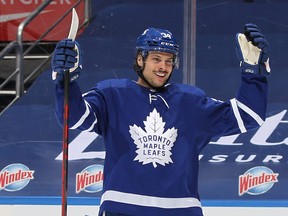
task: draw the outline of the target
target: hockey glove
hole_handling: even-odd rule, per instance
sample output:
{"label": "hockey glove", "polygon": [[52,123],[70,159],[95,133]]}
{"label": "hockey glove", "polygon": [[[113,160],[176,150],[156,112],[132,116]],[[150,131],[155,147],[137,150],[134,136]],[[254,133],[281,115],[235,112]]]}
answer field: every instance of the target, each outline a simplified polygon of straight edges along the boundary
{"label": "hockey glove", "polygon": [[82,53],[80,47],[80,45],[75,41],[70,40],[72,39],[65,39],[63,40],[62,40],[57,44],[53,54],[51,63],[52,67],[52,80],[57,84],[63,83],[64,79],[64,75],[66,70],[69,70],[69,82],[73,82],[74,81],[79,77],[81,69],[82,69]]}
{"label": "hockey glove", "polygon": [[263,34],[260,33],[259,27],[253,24],[246,24],[244,30],[244,34],[240,33],[236,34],[236,50],[238,58],[240,62],[241,71],[251,73],[265,75],[269,75],[271,71],[269,64],[269,45]]}

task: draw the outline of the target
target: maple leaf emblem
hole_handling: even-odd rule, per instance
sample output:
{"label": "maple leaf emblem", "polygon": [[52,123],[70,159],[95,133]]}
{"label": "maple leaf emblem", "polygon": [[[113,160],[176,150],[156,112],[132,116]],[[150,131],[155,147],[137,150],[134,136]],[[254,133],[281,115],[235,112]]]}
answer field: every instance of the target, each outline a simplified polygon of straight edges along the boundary
{"label": "maple leaf emblem", "polygon": [[133,126],[129,126],[129,131],[133,140],[137,147],[136,151],[137,155],[133,160],[136,161],[142,162],[143,166],[145,164],[152,163],[155,169],[157,167],[157,163],[165,166],[165,164],[173,163],[171,156],[172,155],[171,150],[177,137],[177,129],[174,128],[168,129],[164,132],[165,121],[163,122],[162,118],[155,108],[147,117],[146,121],[143,122],[145,126],[145,130],[138,126],[134,124]]}

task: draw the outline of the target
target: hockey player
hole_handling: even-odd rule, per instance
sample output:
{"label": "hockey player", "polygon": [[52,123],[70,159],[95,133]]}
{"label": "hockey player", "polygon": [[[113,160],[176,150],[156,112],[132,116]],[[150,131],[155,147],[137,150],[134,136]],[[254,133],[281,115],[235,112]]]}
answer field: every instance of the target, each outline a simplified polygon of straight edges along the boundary
{"label": "hockey player", "polygon": [[152,28],[147,29],[138,39],[136,45],[135,69],[139,76],[137,81],[126,79],[116,79],[101,81],[83,96],[75,79],[81,70],[81,48],[77,42],[67,39],[60,41],[57,45],[52,59],[53,79],[56,84],[56,112],[59,122],[63,120],[63,70],[70,70],[70,91],[69,104],[70,114],[69,125],[70,129],[76,129],[98,133],[103,137],[106,149],[106,155],[104,167],[104,183],[99,215],[114,216],[118,215],[143,216],[202,216],[201,202],[198,193],[198,155],[212,138],[246,132],[249,129],[258,127],[264,122],[267,103],[267,82],[266,75],[270,73],[268,54],[269,50],[268,43],[255,24],[246,24],[244,34],[237,33],[236,38],[237,50],[240,62],[241,77],[241,85],[235,98],[224,102],[210,98],[200,89],[193,86],[168,82],[174,68],[178,66],[178,56],[179,48],[173,35],[167,30]]}

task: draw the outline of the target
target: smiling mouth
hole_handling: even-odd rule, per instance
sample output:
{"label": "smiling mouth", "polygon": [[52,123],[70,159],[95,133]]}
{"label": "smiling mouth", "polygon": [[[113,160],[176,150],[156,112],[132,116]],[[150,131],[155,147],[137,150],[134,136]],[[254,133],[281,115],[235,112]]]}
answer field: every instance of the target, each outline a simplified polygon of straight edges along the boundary
{"label": "smiling mouth", "polygon": [[156,72],[155,74],[160,77],[165,77],[166,75],[166,73],[164,72]]}

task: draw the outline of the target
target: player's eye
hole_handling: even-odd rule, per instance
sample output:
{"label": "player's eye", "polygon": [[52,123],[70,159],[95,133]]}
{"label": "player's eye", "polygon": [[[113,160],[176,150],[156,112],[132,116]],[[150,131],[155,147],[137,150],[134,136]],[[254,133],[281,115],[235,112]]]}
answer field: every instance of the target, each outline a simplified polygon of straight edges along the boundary
{"label": "player's eye", "polygon": [[156,63],[159,63],[163,60],[159,59],[161,58],[155,57],[151,59]]}
{"label": "player's eye", "polygon": [[171,59],[167,60],[166,59],[165,64],[168,66],[172,66],[173,64],[173,60]]}
{"label": "player's eye", "polygon": [[162,60],[162,59],[158,57],[154,57],[153,56],[152,61],[157,64],[162,62],[163,61],[164,61],[166,66],[172,66],[173,64],[173,60],[172,59]]}

